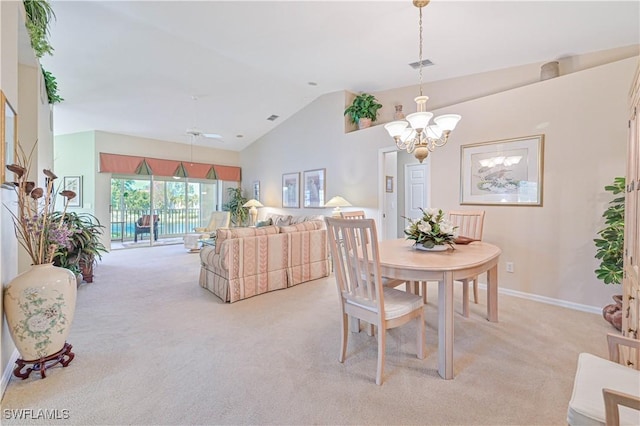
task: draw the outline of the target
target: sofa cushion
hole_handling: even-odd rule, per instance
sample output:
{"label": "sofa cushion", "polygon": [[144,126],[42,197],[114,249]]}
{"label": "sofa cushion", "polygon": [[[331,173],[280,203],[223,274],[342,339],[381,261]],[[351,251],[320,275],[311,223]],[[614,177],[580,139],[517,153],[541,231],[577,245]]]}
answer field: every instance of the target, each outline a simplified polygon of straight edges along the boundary
{"label": "sofa cushion", "polygon": [[291,224],[296,224],[301,223],[307,221],[317,220],[324,221],[324,216],[322,215],[310,215],[308,216],[293,216],[291,220]]}
{"label": "sofa cushion", "polygon": [[265,226],[260,228],[254,227],[244,227],[217,229],[216,234],[216,253],[219,253],[221,244],[224,240],[236,238],[242,238],[266,235],[270,235],[279,233],[279,228],[276,226]]}
{"label": "sofa cushion", "polygon": [[295,224],[288,226],[280,226],[279,228],[281,233],[299,232],[304,231],[310,231],[320,229],[322,229],[322,222],[313,220],[314,221],[307,221]]}
{"label": "sofa cushion", "polygon": [[290,225],[292,220],[292,216],[290,215],[273,214],[269,214],[266,218],[266,219],[270,219],[272,220],[272,224],[276,226],[285,226]]}
{"label": "sofa cushion", "polygon": [[273,222],[271,218],[261,221],[258,221],[255,226],[258,227],[270,226],[273,225]]}

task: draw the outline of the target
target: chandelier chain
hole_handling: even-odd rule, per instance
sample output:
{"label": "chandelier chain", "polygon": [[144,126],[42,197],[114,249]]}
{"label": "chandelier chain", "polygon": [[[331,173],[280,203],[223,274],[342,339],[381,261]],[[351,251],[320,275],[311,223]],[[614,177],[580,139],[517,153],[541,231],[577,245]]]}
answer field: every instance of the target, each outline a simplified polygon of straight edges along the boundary
{"label": "chandelier chain", "polygon": [[423,55],[423,28],[422,11],[422,7],[419,7],[419,32],[420,36],[419,45],[419,80],[420,86],[419,90],[420,96],[423,96],[423,65],[422,61]]}

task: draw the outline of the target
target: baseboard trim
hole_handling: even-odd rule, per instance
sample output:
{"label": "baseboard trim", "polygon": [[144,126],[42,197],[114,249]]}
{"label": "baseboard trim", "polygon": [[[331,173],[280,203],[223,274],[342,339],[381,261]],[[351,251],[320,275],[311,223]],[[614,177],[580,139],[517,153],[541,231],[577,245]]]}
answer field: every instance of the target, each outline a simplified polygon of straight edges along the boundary
{"label": "baseboard trim", "polygon": [[14,365],[19,356],[19,353],[17,349],[15,349],[9,359],[9,360],[5,366],[2,376],[0,387],[0,399],[3,397],[6,389],[12,376],[13,371],[14,369]]}
{"label": "baseboard trim", "polygon": [[[498,288],[498,293],[535,301],[585,312],[600,314],[602,313],[602,307],[593,306],[576,303],[564,300],[547,297],[505,288]],[[478,282],[478,287],[482,289],[486,290],[486,284]]]}

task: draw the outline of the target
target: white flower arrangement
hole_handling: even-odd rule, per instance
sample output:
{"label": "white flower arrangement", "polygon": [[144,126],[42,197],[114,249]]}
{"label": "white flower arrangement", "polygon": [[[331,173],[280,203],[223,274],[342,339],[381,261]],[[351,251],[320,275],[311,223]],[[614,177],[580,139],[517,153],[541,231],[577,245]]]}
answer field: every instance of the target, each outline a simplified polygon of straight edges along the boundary
{"label": "white flower arrangement", "polygon": [[409,218],[404,217],[409,221],[409,225],[405,228],[404,232],[408,240],[414,240],[416,245],[419,244],[426,248],[433,248],[434,246],[447,244],[453,249],[453,243],[457,236],[457,226],[454,226],[451,222],[444,218],[444,214],[442,210],[433,208],[424,209],[420,208],[423,213],[422,218],[414,220]]}

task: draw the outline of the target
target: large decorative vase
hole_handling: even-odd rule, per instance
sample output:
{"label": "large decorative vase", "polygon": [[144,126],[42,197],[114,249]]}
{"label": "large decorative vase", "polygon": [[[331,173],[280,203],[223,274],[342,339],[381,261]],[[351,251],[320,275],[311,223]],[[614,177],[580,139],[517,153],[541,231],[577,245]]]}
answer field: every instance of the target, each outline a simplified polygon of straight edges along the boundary
{"label": "large decorative vase", "polygon": [[[45,377],[46,368],[58,362],[65,366],[74,358],[70,345],[66,342],[74,315],[77,291],[77,281],[75,275],[67,269],[47,264],[33,266],[27,271],[14,278],[4,289],[4,308],[10,333],[22,359],[17,360],[18,367],[14,371],[15,375],[24,379],[34,370],[40,371],[41,377]],[[27,369],[26,374],[20,371],[25,364],[33,364],[33,368]]]}
{"label": "large decorative vase", "polygon": [[604,319],[610,323],[614,327],[620,332],[622,328],[622,310],[623,308],[622,295],[614,295],[612,297],[615,303],[605,306],[602,311]]}

